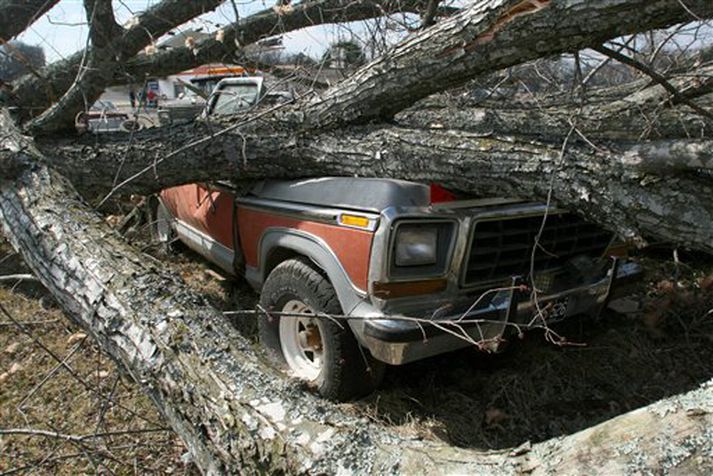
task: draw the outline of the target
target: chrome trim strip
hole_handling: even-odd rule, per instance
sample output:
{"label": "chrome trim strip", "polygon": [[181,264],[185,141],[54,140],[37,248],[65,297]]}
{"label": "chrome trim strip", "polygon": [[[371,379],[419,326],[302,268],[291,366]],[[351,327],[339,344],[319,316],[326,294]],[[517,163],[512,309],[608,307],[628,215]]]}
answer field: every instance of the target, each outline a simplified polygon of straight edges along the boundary
{"label": "chrome trim strip", "polygon": [[447,202],[441,202],[433,204],[432,207],[435,210],[446,210],[470,208],[486,207],[500,205],[506,205],[520,203],[527,203],[526,200],[515,198],[496,197],[494,198],[486,198],[463,200],[458,200]]}
{"label": "chrome trim strip", "polygon": [[228,273],[235,275],[235,270],[233,265],[234,253],[232,250],[203,232],[180,220],[174,218],[174,226],[177,234],[187,246]]}

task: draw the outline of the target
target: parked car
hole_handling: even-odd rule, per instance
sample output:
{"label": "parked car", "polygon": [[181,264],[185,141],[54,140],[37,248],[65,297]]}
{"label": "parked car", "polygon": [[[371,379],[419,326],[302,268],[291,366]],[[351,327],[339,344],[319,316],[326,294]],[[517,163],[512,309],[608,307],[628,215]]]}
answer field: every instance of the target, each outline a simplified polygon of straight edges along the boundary
{"label": "parked car", "polygon": [[141,124],[133,120],[128,113],[119,110],[112,102],[108,101],[98,100],[90,107],[89,111],[79,113],[75,121],[77,128],[87,130],[95,133],[124,131],[125,132],[141,129]]}
{"label": "parked car", "polygon": [[[399,365],[467,346],[469,340],[481,343],[482,349],[497,351],[503,340],[531,322],[551,322],[581,313],[596,314],[641,273],[636,263],[610,257],[614,235],[568,211],[535,203],[508,198],[461,199],[437,186],[390,179],[327,177],[303,180],[266,180],[258,183],[244,196],[227,183],[185,185],[164,190],[155,202],[156,234],[165,243],[176,237],[228,273],[243,276],[260,293],[259,338],[271,356],[297,377],[314,383],[324,397],[341,401],[372,391],[379,383],[385,364]],[[215,97],[215,109],[236,97],[252,97],[239,88],[239,95],[228,98]],[[531,299],[533,282],[537,289],[537,302]]]}

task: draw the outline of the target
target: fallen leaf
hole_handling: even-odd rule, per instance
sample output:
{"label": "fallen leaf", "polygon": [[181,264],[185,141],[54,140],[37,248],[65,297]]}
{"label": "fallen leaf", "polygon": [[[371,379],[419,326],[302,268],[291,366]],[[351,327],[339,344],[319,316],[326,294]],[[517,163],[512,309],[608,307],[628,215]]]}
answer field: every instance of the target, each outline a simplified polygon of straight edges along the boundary
{"label": "fallen leaf", "polygon": [[121,220],[122,219],[118,216],[114,215],[108,215],[105,219],[105,221],[108,225],[112,227],[116,227]]}
{"label": "fallen leaf", "polygon": [[73,334],[68,338],[67,343],[68,345],[72,345],[84,339],[86,339],[87,335],[85,333],[81,332],[76,332],[78,333]]}
{"label": "fallen leaf", "polygon": [[18,363],[16,362],[14,363],[13,363],[7,373],[8,373],[11,375],[12,375],[22,370],[22,366]]}
{"label": "fallen leaf", "polygon": [[663,280],[659,282],[658,282],[655,287],[658,292],[665,294],[671,294],[676,291],[675,290],[675,284],[671,281],[667,280]]}

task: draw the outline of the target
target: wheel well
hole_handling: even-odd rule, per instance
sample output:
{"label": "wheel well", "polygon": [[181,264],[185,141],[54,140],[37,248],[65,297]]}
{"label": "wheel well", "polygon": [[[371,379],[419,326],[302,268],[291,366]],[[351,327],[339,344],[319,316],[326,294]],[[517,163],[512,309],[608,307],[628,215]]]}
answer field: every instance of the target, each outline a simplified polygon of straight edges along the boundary
{"label": "wheel well", "polygon": [[331,281],[325,270],[314,260],[308,256],[292,249],[281,247],[276,247],[269,252],[266,258],[264,270],[263,281],[266,279],[275,267],[284,261],[295,258],[303,258],[309,262],[319,274]]}
{"label": "wheel well", "polygon": [[304,256],[292,249],[280,247],[276,247],[267,254],[263,270],[263,281],[267,278],[273,269],[282,262],[289,259],[302,256]]}

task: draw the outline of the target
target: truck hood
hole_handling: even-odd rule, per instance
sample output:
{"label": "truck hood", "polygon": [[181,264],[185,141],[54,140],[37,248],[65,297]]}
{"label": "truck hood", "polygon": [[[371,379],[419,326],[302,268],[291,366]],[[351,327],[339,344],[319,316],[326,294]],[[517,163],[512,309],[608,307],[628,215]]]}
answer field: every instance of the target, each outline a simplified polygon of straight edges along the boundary
{"label": "truck hood", "polygon": [[342,208],[379,213],[384,209],[390,207],[424,207],[430,205],[430,188],[426,185],[401,180],[370,178],[325,177],[321,178],[284,181],[278,180],[267,180],[259,183],[252,189],[251,194],[259,198],[269,199],[320,206]]}

